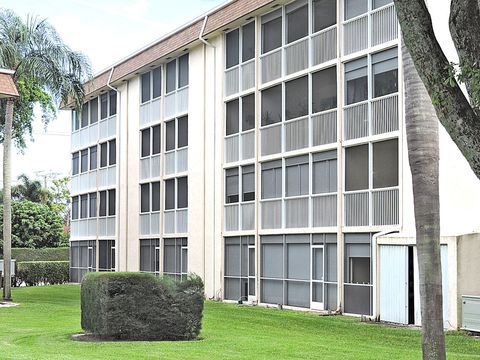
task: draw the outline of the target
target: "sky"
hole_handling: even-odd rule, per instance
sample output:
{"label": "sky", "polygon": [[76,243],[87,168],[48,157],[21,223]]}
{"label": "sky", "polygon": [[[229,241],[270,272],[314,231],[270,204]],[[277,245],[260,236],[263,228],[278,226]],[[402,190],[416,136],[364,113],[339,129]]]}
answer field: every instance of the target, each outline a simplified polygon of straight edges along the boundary
{"label": "sky", "polygon": [[[23,18],[30,14],[46,19],[55,27],[62,38],[72,49],[82,51],[90,60],[95,74],[109,67],[114,63],[213,8],[225,2],[225,0],[50,0],[0,0],[0,7],[11,9]],[[70,140],[71,123],[69,111],[59,111],[57,119],[45,129],[38,118],[34,121],[34,142],[28,142],[28,147],[22,155],[15,150],[12,157],[12,179],[23,173],[35,178],[50,174],[57,176],[68,175],[71,167]],[[452,61],[456,61],[455,52],[448,28],[449,0],[428,0],[427,2],[434,5],[429,7],[437,37],[447,56]]]}

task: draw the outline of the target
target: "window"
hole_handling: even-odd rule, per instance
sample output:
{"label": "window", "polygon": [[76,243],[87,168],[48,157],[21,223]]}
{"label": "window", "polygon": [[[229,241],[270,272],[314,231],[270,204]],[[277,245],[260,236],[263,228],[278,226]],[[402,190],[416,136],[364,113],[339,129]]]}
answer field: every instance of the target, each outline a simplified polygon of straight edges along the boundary
{"label": "window", "polygon": [[160,249],[160,239],[140,239],[140,271],[147,272],[152,272],[159,273],[160,269],[159,265]]}
{"label": "window", "polygon": [[187,208],[188,206],[188,184],[187,177],[182,177],[177,179],[177,209]]}
{"label": "window", "polygon": [[153,182],[151,191],[152,197],[151,203],[152,205],[151,209],[153,212],[158,211],[160,211],[160,182]]}
{"label": "window", "polygon": [[88,101],[87,103],[83,104],[82,108],[81,119],[81,126],[82,128],[88,126]]}
{"label": "window", "polygon": [[345,149],[345,191],[351,191],[367,189],[369,188],[368,181],[368,174],[369,170],[368,161],[368,145],[366,144],[364,145],[354,146]]}
{"label": "window", "polygon": [[114,189],[110,190],[108,190],[108,215],[110,216],[114,216],[116,213],[116,190]]}
{"label": "window", "polygon": [[167,63],[166,72],[166,92],[168,93],[174,91],[176,88],[176,65],[177,61],[176,59]]}
{"label": "window", "polygon": [[359,284],[370,284],[370,258],[364,257],[351,257],[350,260],[351,282]]}
{"label": "window", "polygon": [[345,64],[346,97],[346,105],[351,104],[363,101],[368,99],[368,91],[367,68],[367,58],[360,58],[362,59],[355,60]]}
{"label": "window", "polygon": [[226,191],[226,198],[225,200],[226,204],[235,203],[239,202],[239,179],[238,168],[234,168],[230,169],[227,169],[225,173],[226,179],[226,185],[225,183]]}
{"label": "window", "polygon": [[178,88],[181,88],[188,85],[189,83],[189,55],[188,53],[178,58],[179,65],[178,84]]}
{"label": "window", "polygon": [[262,199],[279,198],[282,196],[282,164],[281,160],[277,160],[269,162],[262,163]]}
{"label": "window", "polygon": [[150,82],[151,78],[151,74],[152,73],[148,72],[141,75],[141,99],[142,103],[149,101],[151,98],[151,87]]}
{"label": "window", "polygon": [[280,47],[282,44],[282,10],[278,10],[273,12],[262,17],[261,21],[262,23],[262,54],[263,54]]}
{"label": "window", "polygon": [[88,171],[88,149],[87,149],[80,151],[81,155],[81,171],[82,173]]}
{"label": "window", "polygon": [[312,74],[312,112],[315,113],[332,109],[337,107],[337,82],[336,67],[330,67],[332,68],[325,69]]}
{"label": "window", "polygon": [[107,143],[109,143],[109,165],[115,165],[116,163],[116,140],[111,140]]}
{"label": "window", "polygon": [[160,182],[154,182],[152,183],[140,184],[140,200],[141,204],[140,205],[141,213],[146,213],[151,211],[155,212],[160,210]]}
{"label": "window", "polygon": [[152,127],[152,136],[153,134],[152,143],[152,155],[159,154],[161,151],[161,129],[160,125],[155,125],[157,126]]}
{"label": "window", "polygon": [[287,120],[304,116],[308,114],[308,76],[302,77],[285,83],[285,115]]}
{"label": "window", "polygon": [[75,220],[79,218],[79,198],[80,197],[76,196],[72,198],[72,220]]}
{"label": "window", "polygon": [[99,216],[101,217],[103,217],[107,216],[107,191],[101,191],[99,192],[100,196],[99,212]]}
{"label": "window", "polygon": [[161,96],[161,68],[159,67],[153,70],[152,71],[152,87],[153,99],[155,99]]}
{"label": "window", "polygon": [[298,0],[286,6],[286,40],[288,44],[294,41],[302,38],[308,35],[308,4],[307,0]]}
{"label": "window", "polygon": [[109,91],[109,116],[112,116],[116,114],[117,108],[117,92],[113,90]]}
{"label": "window", "polygon": [[188,146],[188,116],[184,116],[177,119],[178,131],[178,141],[177,148],[180,148]]}
{"label": "window", "polygon": [[255,200],[255,169],[254,165],[249,165],[247,166],[242,166],[242,201],[251,201]]}
{"label": "window", "polygon": [[375,9],[389,4],[393,2],[393,0],[373,0],[373,8]]}
{"label": "window", "polygon": [[175,179],[167,179],[169,180],[165,180],[165,210],[168,210],[175,209]]}
{"label": "window", "polygon": [[80,153],[76,152],[72,154],[72,174],[73,176],[78,174],[79,172],[79,154]]}
{"label": "window", "polygon": [[224,298],[228,300],[247,300],[249,295],[255,296],[255,240],[254,236],[244,236],[240,237],[226,237],[224,240],[225,257],[224,282]]}
{"label": "window", "polygon": [[150,184],[146,183],[148,184],[141,184],[141,212],[144,213],[149,212],[150,210]]}
{"label": "window", "polygon": [[80,126],[79,121],[80,119],[78,115],[76,110],[74,110],[71,112],[72,120],[72,132],[78,130]]}
{"label": "window", "polygon": [[97,217],[97,193],[95,192],[89,194],[89,217],[92,218]]}
{"label": "window", "polygon": [[80,196],[80,218],[83,219],[88,217],[89,206],[88,205],[88,194],[86,194]]}
{"label": "window", "polygon": [[226,34],[226,68],[228,69],[236,65],[238,65],[239,61],[239,28]]}
{"label": "window", "polygon": [[308,155],[307,155],[297,157],[285,159],[286,173],[286,197],[293,196],[307,195],[309,192],[309,162]]}
{"label": "window", "polygon": [[157,98],[161,96],[161,68],[159,67],[153,70],[148,72],[141,75],[141,104]]}
{"label": "window", "polygon": [[242,131],[252,130],[255,126],[255,98],[254,94],[253,94],[242,97]]}
{"label": "window", "polygon": [[172,150],[175,149],[175,120],[171,120],[171,121],[166,122],[166,151]]}
{"label": "window", "polygon": [[336,0],[313,0],[313,31],[317,32],[336,24]]}
{"label": "window", "polygon": [[254,58],[255,54],[255,22],[251,22],[242,27],[242,61],[244,62]]}
{"label": "window", "polygon": [[100,167],[102,168],[107,166],[109,164],[107,163],[108,157],[108,143],[106,142],[101,144],[100,145]]}
{"label": "window", "polygon": [[[175,148],[179,149],[188,146],[188,116],[185,116],[166,122],[166,151],[174,150]],[[177,139],[175,138],[177,134]]]}
{"label": "window", "polygon": [[115,240],[99,240],[99,271],[115,271]]}
{"label": "window", "polygon": [[108,93],[105,93],[100,96],[100,118],[103,119],[107,118],[108,116]]}
{"label": "window", "polygon": [[98,122],[98,96],[90,101],[90,124],[93,124]]}
{"label": "window", "polygon": [[185,276],[186,276],[188,269],[188,253],[187,238],[177,238],[175,239],[164,239],[164,257],[163,270],[164,274],[172,277],[176,280],[179,280]]}
{"label": "window", "polygon": [[363,14],[367,12],[368,10],[368,1],[370,0],[345,0],[345,20],[347,20]]}
{"label": "window", "polygon": [[150,134],[150,128],[146,128],[148,129],[141,130],[141,157],[145,157],[150,155],[150,141],[151,143]]}
{"label": "window", "polygon": [[239,101],[240,100],[236,99],[226,103],[226,134],[227,136],[233,134],[235,134],[239,132]]}
{"label": "window", "polygon": [[97,158],[98,160],[97,151],[97,145],[90,147],[90,170],[95,170],[97,167]]}
{"label": "window", "polygon": [[115,188],[110,190],[106,190],[102,191],[99,192],[100,199],[99,210],[99,216],[101,217],[110,216],[114,216],[116,213],[116,192]]}
{"label": "window", "polygon": [[380,188],[398,186],[398,139],[389,140],[373,143],[373,188]]}
{"label": "window", "polygon": [[398,63],[397,56],[398,52],[397,47],[389,50],[372,55],[373,88],[374,97],[378,97],[397,92],[398,90]]}
{"label": "window", "polygon": [[282,85],[277,85],[261,92],[262,110],[261,116],[262,126],[273,124],[282,121]]}
{"label": "window", "polygon": [[94,271],[96,266],[96,241],[70,241],[70,282],[80,282],[85,274],[90,271]]}
{"label": "window", "polygon": [[329,151],[327,152],[313,154],[312,177],[312,190],[314,194],[337,192],[337,155],[336,151]]}

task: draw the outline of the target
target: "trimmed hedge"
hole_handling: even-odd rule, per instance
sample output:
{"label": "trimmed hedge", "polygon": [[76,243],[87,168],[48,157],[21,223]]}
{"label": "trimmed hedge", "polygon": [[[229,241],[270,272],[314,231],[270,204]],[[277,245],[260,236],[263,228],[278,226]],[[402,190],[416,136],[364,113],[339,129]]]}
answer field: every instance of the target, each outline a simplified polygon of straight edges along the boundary
{"label": "trimmed hedge", "polygon": [[12,248],[12,259],[16,259],[17,262],[34,261],[69,261],[69,247],[60,247],[58,248],[42,248],[38,249],[24,248]]}
{"label": "trimmed hedge", "polygon": [[27,261],[17,263],[17,267],[14,282],[18,285],[24,283],[28,286],[62,284],[69,282],[69,261]]}
{"label": "trimmed hedge", "polygon": [[148,273],[88,273],[83,278],[81,286],[81,324],[84,331],[102,339],[125,340],[189,340],[197,337],[201,328],[201,322],[204,304],[204,286],[201,278],[195,275],[190,275],[184,280],[180,282],[175,282],[166,277],[158,277]]}

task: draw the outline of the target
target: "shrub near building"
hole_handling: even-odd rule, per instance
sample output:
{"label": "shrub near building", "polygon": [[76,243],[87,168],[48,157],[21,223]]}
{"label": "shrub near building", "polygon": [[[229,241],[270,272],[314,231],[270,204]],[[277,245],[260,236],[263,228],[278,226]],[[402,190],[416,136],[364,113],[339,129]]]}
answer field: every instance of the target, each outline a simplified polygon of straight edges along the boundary
{"label": "shrub near building", "polygon": [[99,338],[123,340],[188,340],[196,338],[200,332],[204,301],[204,286],[202,281],[197,275],[191,275],[180,282],[173,282],[170,278],[164,277],[159,278],[151,274],[143,273],[89,273],[82,279],[81,296],[81,322],[83,330]]}

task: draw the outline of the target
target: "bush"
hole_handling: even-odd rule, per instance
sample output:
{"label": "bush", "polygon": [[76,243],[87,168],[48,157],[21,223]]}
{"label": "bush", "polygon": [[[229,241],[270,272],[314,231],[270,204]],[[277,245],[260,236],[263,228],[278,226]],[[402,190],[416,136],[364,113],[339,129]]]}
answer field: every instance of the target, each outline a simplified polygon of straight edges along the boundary
{"label": "bush", "polygon": [[82,279],[81,290],[81,322],[83,330],[99,338],[121,340],[186,340],[196,338],[200,332],[204,301],[204,288],[202,280],[197,275],[191,275],[181,282],[177,283],[166,277],[158,278],[152,274],[144,273],[89,273]]}
{"label": "bush", "polygon": [[27,261],[25,262],[17,262],[17,266],[15,278],[14,280],[17,286],[24,283],[28,286],[43,285],[63,284],[69,281],[69,261]]}
{"label": "bush", "polygon": [[23,248],[12,248],[12,259],[14,259],[18,262],[33,261],[69,261],[69,247],[60,247],[58,248],[43,248],[39,249]]}

